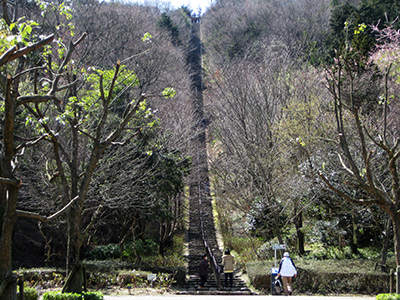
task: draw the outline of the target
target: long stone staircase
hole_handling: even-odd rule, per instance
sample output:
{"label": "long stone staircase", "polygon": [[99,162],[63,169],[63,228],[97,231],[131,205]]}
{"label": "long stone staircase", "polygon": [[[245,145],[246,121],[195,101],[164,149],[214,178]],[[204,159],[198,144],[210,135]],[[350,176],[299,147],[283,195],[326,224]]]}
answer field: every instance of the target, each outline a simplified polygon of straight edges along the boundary
{"label": "long stone staircase", "polygon": [[[202,56],[200,33],[200,22],[197,22],[192,25],[191,48],[189,58],[191,74],[192,78],[193,102],[194,109],[196,114],[195,135],[193,139],[193,146],[196,154],[193,158],[193,170],[190,181],[189,202],[189,228],[187,236],[188,248],[188,275],[185,293],[206,294],[253,294],[242,279],[239,272],[234,272],[234,288],[224,288],[224,275],[219,273],[218,269],[221,265],[222,257],[222,252],[218,245],[213,213],[208,171],[206,141],[206,123],[203,110],[202,81]],[[207,254],[210,264],[208,279],[204,288],[200,289],[199,265],[202,254]]]}
{"label": "long stone staircase", "polygon": [[[224,275],[217,272],[222,260],[222,251],[218,248],[210,195],[207,196],[208,190],[208,186],[202,187],[193,184],[192,189],[197,189],[197,191],[191,191],[190,204],[190,212],[189,217],[190,223],[188,237],[189,246],[188,265],[188,271],[189,277],[187,282],[186,291],[190,293],[203,294],[252,294],[252,293],[240,276],[240,269],[234,273],[233,288],[224,288]],[[201,257],[205,252],[208,256],[210,264],[208,279],[204,288],[199,289],[200,278],[199,277],[199,264]],[[203,197],[196,197],[200,194]]]}

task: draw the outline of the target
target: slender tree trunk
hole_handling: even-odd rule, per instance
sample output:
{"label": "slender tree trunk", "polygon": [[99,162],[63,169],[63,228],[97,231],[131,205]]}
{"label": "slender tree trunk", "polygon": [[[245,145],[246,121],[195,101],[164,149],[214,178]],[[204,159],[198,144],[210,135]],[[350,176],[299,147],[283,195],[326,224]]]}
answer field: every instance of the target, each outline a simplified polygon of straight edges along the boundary
{"label": "slender tree trunk", "polygon": [[164,256],[165,248],[166,234],[167,228],[166,230],[166,225],[165,223],[161,223],[160,226],[160,236],[159,253],[163,256]]}
{"label": "slender tree trunk", "polygon": [[386,264],[388,251],[390,235],[390,231],[391,225],[392,223],[390,218],[388,216],[388,218],[386,222],[386,230],[385,228],[386,233],[384,239],[384,241],[381,252],[381,270],[382,272],[386,272],[387,271]]}
{"label": "slender tree trunk", "polygon": [[352,234],[350,242],[351,253],[356,255],[357,253],[358,255],[358,251],[357,230],[357,222],[356,224],[354,213],[352,215]]}
{"label": "slender tree trunk", "polygon": [[296,229],[296,233],[298,241],[298,250],[300,255],[304,255],[305,251],[304,243],[305,237],[305,236],[302,230],[303,224],[303,216],[302,212],[298,212],[300,213],[297,213],[294,219],[294,224]]}
{"label": "slender tree trunk", "polygon": [[281,231],[279,224],[279,222],[277,222],[275,226],[275,234],[278,239],[279,244],[283,244],[283,239]]}
{"label": "slender tree trunk", "polygon": [[392,219],[393,223],[394,244],[395,248],[396,264],[398,266],[400,266],[400,217],[399,213],[396,213],[393,217]]}

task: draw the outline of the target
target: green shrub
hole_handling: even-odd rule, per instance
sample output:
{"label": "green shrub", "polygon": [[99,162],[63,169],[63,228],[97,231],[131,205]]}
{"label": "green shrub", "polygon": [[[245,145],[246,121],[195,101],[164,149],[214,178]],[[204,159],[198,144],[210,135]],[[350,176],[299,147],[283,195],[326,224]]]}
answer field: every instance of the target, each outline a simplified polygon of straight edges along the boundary
{"label": "green shrub", "polygon": [[400,300],[400,295],[398,294],[392,294],[389,293],[385,294],[379,294],[376,296],[376,300]]}
{"label": "green shrub", "polygon": [[172,248],[168,248],[166,254],[168,255],[166,256],[173,255],[184,256],[185,242],[185,235],[183,234],[175,234],[173,237],[173,239]]}
{"label": "green shrub", "polygon": [[175,267],[181,267],[185,265],[185,260],[183,256],[181,256],[174,254],[176,255],[171,255],[165,256],[159,255],[146,258],[143,261],[147,263],[149,266],[156,267],[166,268]]}
{"label": "green shrub", "polygon": [[101,246],[97,246],[93,249],[87,253],[86,258],[88,260],[102,260],[115,259],[120,258],[121,255],[119,246],[115,244],[107,244],[109,245]]}
{"label": "green shrub", "polygon": [[139,256],[149,256],[156,255],[158,252],[158,244],[154,241],[150,239],[146,239],[144,243],[142,240],[137,240],[136,243],[136,250]]}
{"label": "green shrub", "polygon": [[257,249],[262,246],[262,241],[256,238],[240,237],[232,236],[227,234],[224,238],[224,244],[225,248],[235,252],[236,259],[235,259],[238,264],[245,266],[246,263],[257,259]]}
{"label": "green shrub", "polygon": [[[158,251],[158,244],[154,241],[150,239],[148,239],[144,241],[138,239],[135,243],[135,247],[136,253],[138,257],[146,257],[153,256],[157,255]],[[126,245],[125,244],[125,249],[123,255],[125,257],[129,260],[132,261],[136,259],[137,258],[134,253],[133,249],[133,245],[134,244],[130,243]]]}
{"label": "green shrub", "polygon": [[[38,292],[37,292],[35,288],[33,288],[25,286],[24,289],[24,300],[38,300],[39,298]],[[19,299],[19,293],[18,291],[17,299]]]}
{"label": "green shrub", "polygon": [[[374,270],[372,262],[368,263],[362,260],[345,260],[339,261],[335,260],[325,261],[313,261],[297,259],[295,261],[298,273],[298,276],[294,279],[293,286],[295,293],[310,294],[360,294],[373,295],[389,291],[389,274],[382,273]],[[250,283],[257,289],[270,291],[271,285],[271,269],[274,265],[274,261],[259,261],[255,262],[250,262],[246,265]],[[400,300],[400,299],[389,298],[391,299],[379,299],[382,300]]]}
{"label": "green shrub", "polygon": [[43,300],[103,300],[104,298],[102,293],[98,292],[89,292],[80,294],[74,293],[62,293],[59,291],[54,291],[52,292],[48,292],[43,295]]}

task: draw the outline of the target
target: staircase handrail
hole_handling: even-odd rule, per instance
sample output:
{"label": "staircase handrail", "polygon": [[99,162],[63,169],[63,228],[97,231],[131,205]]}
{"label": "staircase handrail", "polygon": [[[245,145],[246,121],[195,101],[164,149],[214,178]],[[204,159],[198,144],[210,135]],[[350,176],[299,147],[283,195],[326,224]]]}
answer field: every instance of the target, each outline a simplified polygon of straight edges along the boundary
{"label": "staircase handrail", "polygon": [[207,242],[203,239],[203,240],[207,255],[210,259],[210,263],[218,290],[222,289],[221,288],[221,283],[220,268],[212,251]]}

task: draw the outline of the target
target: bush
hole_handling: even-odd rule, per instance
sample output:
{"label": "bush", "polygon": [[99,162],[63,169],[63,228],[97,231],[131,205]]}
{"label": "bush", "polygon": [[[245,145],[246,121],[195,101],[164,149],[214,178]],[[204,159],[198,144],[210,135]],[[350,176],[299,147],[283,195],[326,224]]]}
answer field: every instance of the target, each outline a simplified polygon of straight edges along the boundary
{"label": "bush", "polygon": [[175,234],[173,237],[173,243],[171,248],[166,249],[166,254],[167,256],[171,255],[184,256],[185,242],[185,235],[183,234]]}
{"label": "bush", "polygon": [[245,264],[250,261],[258,259],[257,254],[257,249],[262,246],[262,240],[255,238],[242,237],[230,236],[226,235],[224,238],[224,244],[225,248],[235,252],[237,254],[236,259],[238,263]]}
{"label": "bush", "polygon": [[181,267],[185,266],[185,259],[183,256],[175,255],[161,256],[163,255],[158,255],[156,256],[148,257],[142,260],[149,266],[152,267],[166,268]]}
{"label": "bush", "polygon": [[385,294],[379,294],[376,296],[376,300],[400,300],[400,295],[398,294],[392,294],[389,293]]}
{"label": "bush", "polygon": [[[304,261],[300,259],[295,261],[298,272],[298,275],[293,282],[294,293],[321,294],[361,294],[370,295],[382,293],[389,291],[389,275],[373,270],[373,263],[368,264],[362,260],[324,261]],[[270,291],[271,285],[271,267],[275,264],[271,261],[248,262],[247,266],[248,276],[251,284],[257,289]],[[380,300],[395,300],[394,298]]]}
{"label": "bush", "polygon": [[55,292],[48,292],[43,295],[43,300],[103,300],[104,298],[102,293],[98,292],[89,292],[80,294],[72,293],[62,293],[58,291],[53,291]]}
{"label": "bush", "polygon": [[[24,300],[38,300],[39,298],[38,292],[33,288],[24,286]],[[19,299],[19,294],[18,292],[17,299]]]}
{"label": "bush", "polygon": [[55,288],[62,287],[65,280],[65,272],[61,273],[60,271],[54,272],[53,270],[37,269],[33,269],[31,270],[23,270],[24,278],[25,282],[28,286],[33,287],[39,286],[45,289],[50,288],[54,289]]}
{"label": "bush", "polygon": [[[153,256],[157,255],[158,251],[158,244],[154,241],[150,239],[145,240],[144,242],[140,239],[135,242],[135,247],[136,253],[138,257],[144,257]],[[123,256],[127,258],[128,260],[133,261],[137,258],[134,253],[133,249],[133,245],[134,244],[130,243],[126,245],[125,244],[125,249],[123,255]]]}
{"label": "bush", "polygon": [[101,246],[97,246],[93,249],[87,253],[86,258],[88,260],[104,260],[115,259],[120,258],[121,255],[119,246],[115,244],[107,244],[109,245]]}

